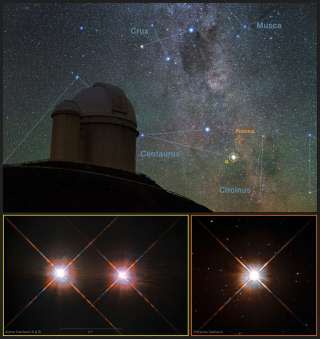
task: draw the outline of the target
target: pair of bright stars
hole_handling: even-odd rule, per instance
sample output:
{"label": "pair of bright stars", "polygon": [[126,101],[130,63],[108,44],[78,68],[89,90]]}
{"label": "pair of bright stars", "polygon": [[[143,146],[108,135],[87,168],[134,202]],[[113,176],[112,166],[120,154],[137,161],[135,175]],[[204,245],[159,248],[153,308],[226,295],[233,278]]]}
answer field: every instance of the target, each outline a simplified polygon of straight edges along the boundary
{"label": "pair of bright stars", "polygon": [[[67,268],[63,266],[55,266],[53,270],[53,275],[56,281],[60,282],[61,283],[67,282],[69,279],[69,273]],[[127,270],[123,269],[118,269],[120,270],[117,270],[117,280],[123,283],[128,283],[130,279],[129,273]]]}

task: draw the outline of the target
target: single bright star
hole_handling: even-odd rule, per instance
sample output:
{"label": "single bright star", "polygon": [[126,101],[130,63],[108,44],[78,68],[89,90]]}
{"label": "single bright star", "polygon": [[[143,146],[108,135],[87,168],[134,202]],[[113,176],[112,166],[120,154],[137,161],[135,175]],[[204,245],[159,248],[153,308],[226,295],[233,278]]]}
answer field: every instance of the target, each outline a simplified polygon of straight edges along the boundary
{"label": "single bright star", "polygon": [[236,153],[232,152],[229,156],[229,160],[232,162],[233,162],[237,161],[239,157],[238,156]]}
{"label": "single bright star", "polygon": [[210,130],[210,127],[207,126],[207,128],[206,126],[204,130],[206,131],[204,132],[208,132],[206,133],[210,132],[211,128]]}
{"label": "single bright star", "polygon": [[54,268],[53,274],[56,280],[62,282],[66,281],[68,277],[68,273],[65,267],[59,266]]}
{"label": "single bright star", "polygon": [[195,31],[194,27],[189,27],[188,30],[189,33],[193,33]]}
{"label": "single bright star", "polygon": [[260,275],[259,271],[255,270],[251,270],[249,274],[249,277],[251,281],[256,281],[260,280]]}
{"label": "single bright star", "polygon": [[128,270],[122,269],[118,270],[117,271],[117,276],[119,283],[123,284],[127,284],[129,282],[130,278]]}

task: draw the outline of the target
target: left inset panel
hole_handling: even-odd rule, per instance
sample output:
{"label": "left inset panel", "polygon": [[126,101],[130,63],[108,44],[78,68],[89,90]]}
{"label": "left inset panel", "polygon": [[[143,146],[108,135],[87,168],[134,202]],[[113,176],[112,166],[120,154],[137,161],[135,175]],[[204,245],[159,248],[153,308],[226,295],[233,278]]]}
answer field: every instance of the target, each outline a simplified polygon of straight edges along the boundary
{"label": "left inset panel", "polygon": [[3,217],[4,241],[4,335],[73,335],[77,334],[110,335],[188,335],[188,217],[181,215],[160,216],[152,215],[141,216],[133,215],[118,216],[86,215],[37,216],[7,215]]}

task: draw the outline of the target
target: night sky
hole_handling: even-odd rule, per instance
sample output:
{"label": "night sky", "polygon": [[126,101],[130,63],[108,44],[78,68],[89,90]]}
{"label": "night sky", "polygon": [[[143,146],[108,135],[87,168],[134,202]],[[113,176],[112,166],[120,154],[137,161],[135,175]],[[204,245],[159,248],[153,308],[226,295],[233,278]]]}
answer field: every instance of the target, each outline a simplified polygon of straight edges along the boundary
{"label": "night sky", "polygon": [[[187,4],[34,4],[6,4],[3,11],[4,83],[4,158],[7,164],[48,158],[51,134],[51,112],[55,103],[65,98],[71,98],[81,89],[96,82],[108,82],[123,88],[135,107],[140,135],[137,144],[137,169],[154,179],[165,188],[190,198],[216,211],[314,211],[316,206],[316,10],[314,5],[292,4]],[[166,158],[144,157],[145,151],[175,152]],[[240,142],[235,133],[236,128],[251,128],[256,133],[245,135]],[[282,27],[273,29],[257,28],[257,22],[271,23]],[[229,193],[235,189],[243,193]]]}
{"label": "night sky", "polygon": [[[116,329],[122,334],[187,334],[188,243],[187,217],[172,216],[121,217],[116,218],[112,217],[24,217],[10,216],[5,218],[5,329],[8,334],[117,334]],[[67,267],[68,276],[64,283],[57,279],[23,312],[19,313],[28,303],[53,277],[54,268]],[[117,272],[128,270],[129,283],[117,279]],[[31,246],[24,235],[53,263],[54,267]],[[77,289],[98,308],[98,312],[75,290]],[[85,246],[104,230],[91,246]],[[113,326],[104,320],[103,315],[108,318]],[[115,280],[115,285],[106,292]],[[71,283],[75,285],[76,289],[71,287]],[[68,266],[74,257],[76,259]],[[112,222],[111,226],[105,229]]]}
{"label": "night sky", "polygon": [[[275,335],[286,334],[315,334],[316,302],[316,229],[315,216],[227,216],[221,217],[213,216],[211,217],[193,217],[192,226],[192,325],[194,334],[208,333],[215,334],[271,334]],[[274,293],[275,297],[258,282],[250,282],[237,294],[233,297],[248,278],[247,270],[234,258],[236,257],[251,270],[262,268],[274,255],[274,258],[261,271],[261,281]],[[219,309],[230,297],[231,301],[219,311]],[[278,297],[291,311],[287,310],[277,299]],[[219,241],[223,243],[225,249]]]}

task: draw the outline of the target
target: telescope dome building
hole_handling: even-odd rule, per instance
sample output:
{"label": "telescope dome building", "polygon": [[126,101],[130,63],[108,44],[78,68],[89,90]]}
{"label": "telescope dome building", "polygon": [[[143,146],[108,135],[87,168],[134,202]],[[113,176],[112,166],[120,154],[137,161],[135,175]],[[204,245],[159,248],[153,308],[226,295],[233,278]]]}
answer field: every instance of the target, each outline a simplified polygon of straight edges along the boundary
{"label": "telescope dome building", "polygon": [[53,122],[51,150],[51,160],[56,161],[67,161],[82,162],[101,166],[115,168],[135,172],[136,152],[136,138],[138,135],[136,117],[133,107],[129,100],[121,89],[113,85],[101,83],[97,83],[92,86],[81,91],[71,100],[66,100],[56,106],[52,115]]}
{"label": "telescope dome building", "polygon": [[4,176],[4,212],[61,213],[124,213],[181,212],[185,213],[194,212],[210,212],[207,208],[183,197],[166,190],[144,174],[136,173],[136,139],[138,135],[136,115],[133,107],[123,90],[110,84],[96,83],[91,87],[85,88],[72,98],[61,102],[54,109],[51,115],[52,119],[52,132],[50,158],[45,160],[25,163],[5,165],[3,170]]}

